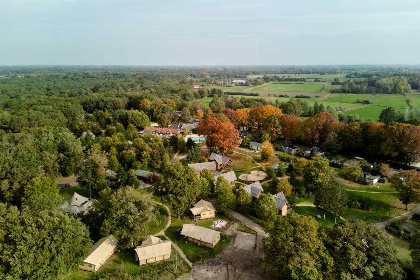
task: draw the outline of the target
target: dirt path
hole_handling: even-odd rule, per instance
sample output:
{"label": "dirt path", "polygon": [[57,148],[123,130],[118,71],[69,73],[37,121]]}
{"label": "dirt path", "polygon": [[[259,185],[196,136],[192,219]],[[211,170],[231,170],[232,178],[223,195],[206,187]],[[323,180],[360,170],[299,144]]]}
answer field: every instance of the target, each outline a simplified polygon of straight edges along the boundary
{"label": "dirt path", "polygon": [[179,161],[187,157],[187,155],[180,155],[176,154],[170,161],[170,163],[178,162]]}
{"label": "dirt path", "polygon": [[264,237],[268,237],[268,235],[261,226],[252,221],[252,220],[237,212],[232,210],[226,210],[225,213],[231,218],[240,222],[244,224],[248,227],[253,230],[259,235],[263,236]]}
{"label": "dirt path", "polygon": [[[155,203],[164,207],[168,214],[168,221],[165,227],[159,232],[153,235],[156,236],[163,236],[168,240],[170,240],[170,238],[165,235],[165,232],[169,227],[171,223],[171,219],[172,217],[170,209],[165,205],[164,204],[159,202],[155,202]],[[177,250],[180,255],[188,265],[192,268],[193,266],[189,259],[186,256],[182,250],[177,246],[175,242],[172,241],[172,246]]]}
{"label": "dirt path", "polygon": [[394,194],[399,192],[393,191],[368,191],[360,190],[346,189],[346,191],[357,192],[364,193],[381,194]]}
{"label": "dirt path", "polygon": [[399,216],[395,217],[383,222],[375,223],[376,226],[383,229],[384,228],[388,225],[395,221],[398,221],[406,218],[411,216],[416,213],[420,213],[420,204],[415,207],[415,208],[408,212]]}
{"label": "dirt path", "polygon": [[301,202],[303,203],[299,203],[294,206],[298,207],[316,207],[313,203],[309,202]]}
{"label": "dirt path", "polygon": [[[242,153],[235,151],[232,152],[242,155],[243,155],[249,158],[257,164],[257,166],[261,167],[261,169],[262,167],[264,171],[265,169],[265,167],[260,164],[256,161],[255,160],[254,158],[245,153]],[[237,149],[240,150],[248,152],[248,150],[238,147]]]}

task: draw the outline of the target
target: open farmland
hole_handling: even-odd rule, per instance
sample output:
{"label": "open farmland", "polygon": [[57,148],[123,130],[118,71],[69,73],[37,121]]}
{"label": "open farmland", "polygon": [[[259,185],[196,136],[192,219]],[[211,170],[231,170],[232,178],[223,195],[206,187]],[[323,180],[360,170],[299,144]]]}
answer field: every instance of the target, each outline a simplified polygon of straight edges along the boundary
{"label": "open farmland", "polygon": [[[378,120],[381,111],[387,107],[396,107],[400,112],[404,113],[406,106],[406,101],[404,95],[375,94],[377,95],[369,94],[330,94],[320,93],[318,94],[301,92],[297,93],[295,92],[285,93],[291,97],[277,97],[272,93],[262,93],[258,96],[252,96],[238,95],[233,97],[240,98],[242,97],[247,98],[263,98],[272,103],[279,102],[286,102],[295,99],[294,96],[299,95],[304,95],[311,96],[311,98],[300,99],[306,102],[312,107],[316,102],[323,103],[325,107],[329,106],[332,108],[342,108],[344,115],[358,115],[360,119],[369,120]],[[414,109],[420,109],[420,94],[411,94],[409,97],[411,103]],[[207,109],[212,99],[211,97],[201,100]],[[366,104],[356,103],[357,100],[368,100],[372,101],[372,104]]]}
{"label": "open farmland", "polygon": [[306,82],[274,82],[252,88],[252,90],[248,90],[248,92],[317,92],[321,92],[324,87],[324,83]]}

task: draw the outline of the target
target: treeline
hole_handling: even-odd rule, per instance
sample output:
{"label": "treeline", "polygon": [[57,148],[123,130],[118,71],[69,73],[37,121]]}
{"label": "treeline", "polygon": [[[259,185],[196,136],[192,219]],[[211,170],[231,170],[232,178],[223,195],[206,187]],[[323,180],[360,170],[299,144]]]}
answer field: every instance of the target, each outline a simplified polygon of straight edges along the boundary
{"label": "treeline", "polygon": [[408,124],[398,123],[385,124],[380,122],[355,122],[347,124],[338,122],[333,115],[323,112],[317,114],[303,121],[294,115],[286,114],[272,105],[267,105],[251,109],[225,110],[224,114],[238,130],[245,130],[251,132],[248,136],[243,139],[242,144],[246,145],[253,140],[270,139],[275,140],[280,137],[288,141],[302,141],[314,145],[323,146],[328,152],[363,156],[369,159],[375,160],[379,159],[390,160],[405,164],[410,164],[420,160],[420,127]]}
{"label": "treeline", "polygon": [[[348,80],[343,82],[339,88],[331,89],[331,92],[340,93],[355,93],[359,94],[372,93],[395,94],[404,94],[410,92],[412,86],[405,77],[397,77],[383,78],[373,77],[366,80]],[[420,80],[417,80],[417,87]]]}

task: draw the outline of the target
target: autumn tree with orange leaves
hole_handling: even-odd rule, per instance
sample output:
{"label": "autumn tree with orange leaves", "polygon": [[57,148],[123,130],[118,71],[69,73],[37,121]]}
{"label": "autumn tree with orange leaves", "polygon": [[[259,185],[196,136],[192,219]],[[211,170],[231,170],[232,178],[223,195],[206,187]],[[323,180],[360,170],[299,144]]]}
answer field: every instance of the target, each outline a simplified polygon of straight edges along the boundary
{"label": "autumn tree with orange leaves", "polygon": [[281,132],[282,136],[286,139],[286,144],[287,146],[290,140],[295,140],[299,138],[302,132],[302,121],[297,117],[293,115],[287,114],[285,114],[281,116],[280,120]]}
{"label": "autumn tree with orange leaves", "polygon": [[391,156],[396,160],[403,163],[408,164],[419,161],[420,155],[420,127],[407,124],[397,123],[392,125],[387,126],[385,133],[385,138],[386,140],[384,144],[385,154]]}
{"label": "autumn tree with orange leaves", "polygon": [[207,115],[198,125],[197,130],[199,135],[206,135],[206,145],[212,150],[219,152],[223,154],[230,150],[235,149],[239,144],[240,138],[238,130],[234,126],[230,121],[222,121],[223,118],[219,117],[215,115]]}
{"label": "autumn tree with orange leaves", "polygon": [[273,116],[276,115],[281,116],[283,112],[279,108],[272,105],[265,105],[263,106],[251,109],[250,114],[249,112],[249,117],[251,125],[256,125],[259,131],[263,130],[265,132],[264,130],[267,130],[268,126],[268,119]]}
{"label": "autumn tree with orange leaves", "polygon": [[322,112],[315,115],[309,118],[304,121],[304,136],[305,140],[310,141],[317,144],[324,143],[329,133],[333,131],[338,128],[338,124],[335,120],[334,116],[326,112]]}

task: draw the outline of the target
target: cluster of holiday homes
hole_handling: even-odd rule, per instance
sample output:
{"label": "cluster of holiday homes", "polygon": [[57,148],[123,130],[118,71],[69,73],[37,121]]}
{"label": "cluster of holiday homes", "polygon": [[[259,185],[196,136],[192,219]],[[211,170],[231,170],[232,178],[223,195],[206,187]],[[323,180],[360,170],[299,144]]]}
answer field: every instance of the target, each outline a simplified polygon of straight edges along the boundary
{"label": "cluster of holiday homes", "polygon": [[[159,237],[149,236],[141,245],[135,248],[135,259],[139,265],[143,265],[167,260],[171,257],[172,243],[170,240],[161,240]],[[97,272],[116,251],[117,250],[118,240],[112,235],[102,238],[94,244],[90,253],[80,266],[80,269],[92,272]]]}
{"label": "cluster of holiday homes", "polygon": [[[209,158],[209,162],[188,164],[188,166],[192,168],[199,177],[202,171],[206,169],[210,170],[214,175],[215,183],[219,176],[224,177],[229,183],[231,187],[234,187],[237,177],[234,171],[232,171],[225,173],[220,173],[219,169],[220,170],[224,168],[228,165],[232,163],[232,160],[228,157],[214,153],[212,153]],[[273,196],[280,214],[283,216],[287,215],[288,211],[288,203],[286,198],[283,192],[279,192]],[[258,181],[243,187],[255,200],[264,192],[264,190],[260,182]]]}
{"label": "cluster of holiday homes", "polygon": [[199,120],[197,119],[193,119],[188,123],[183,123],[171,125],[167,127],[160,127],[156,125],[149,126],[145,127],[143,131],[140,133],[147,134],[152,134],[161,136],[165,136],[169,137],[173,135],[179,135],[179,134],[183,135],[187,133],[191,133],[192,130],[197,128]]}
{"label": "cluster of holiday homes", "polygon": [[[169,240],[161,240],[160,238],[153,236],[149,236],[142,244],[134,249],[136,262],[140,265],[144,265],[164,261],[170,259],[172,250],[172,242]],[[88,255],[80,266],[82,270],[93,272],[97,272],[115,252],[117,250],[118,240],[112,235],[102,238],[95,243],[89,255]],[[220,240],[220,232],[193,224],[184,224],[180,234],[189,241],[198,245],[213,248],[217,245]],[[201,200],[190,209],[194,217],[198,219],[205,219],[214,218],[216,210],[210,202]]]}

